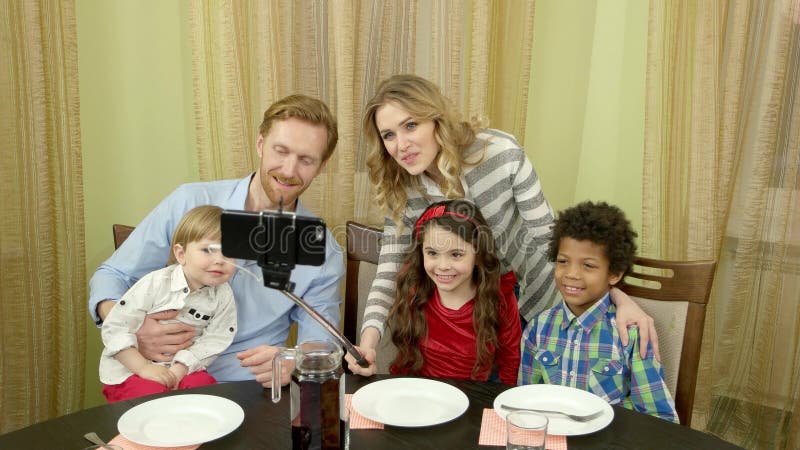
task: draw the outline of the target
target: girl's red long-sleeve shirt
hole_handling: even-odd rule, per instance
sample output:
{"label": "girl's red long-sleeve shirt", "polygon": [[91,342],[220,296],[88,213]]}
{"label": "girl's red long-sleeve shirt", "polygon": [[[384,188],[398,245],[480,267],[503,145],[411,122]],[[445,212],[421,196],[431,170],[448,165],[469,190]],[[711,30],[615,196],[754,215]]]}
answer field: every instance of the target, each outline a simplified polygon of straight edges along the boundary
{"label": "girl's red long-sleeve shirt", "polygon": [[[421,344],[423,363],[420,375],[424,376],[463,379],[487,380],[491,371],[491,367],[484,368],[473,377],[472,373],[476,358],[476,337],[473,325],[474,298],[457,310],[448,309],[442,305],[437,288],[431,300],[425,306],[428,334]],[[521,328],[516,296],[513,291],[517,279],[512,271],[501,276],[500,290],[501,298],[498,337],[498,347],[493,350],[500,380],[506,384],[515,385],[520,361],[520,350]],[[404,373],[392,367],[392,373]]]}

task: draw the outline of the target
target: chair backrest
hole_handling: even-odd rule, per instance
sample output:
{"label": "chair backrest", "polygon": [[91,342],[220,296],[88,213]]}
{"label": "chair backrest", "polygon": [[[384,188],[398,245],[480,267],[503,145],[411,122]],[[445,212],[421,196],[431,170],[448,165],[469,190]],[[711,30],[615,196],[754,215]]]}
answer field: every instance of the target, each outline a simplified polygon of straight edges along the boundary
{"label": "chair backrest", "polygon": [[117,224],[113,224],[112,227],[114,242],[115,249],[118,249],[127,238],[134,229],[134,227],[125,225]]}
{"label": "chair backrest", "polygon": [[698,261],[684,262],[666,261],[637,257],[633,270],[618,286],[636,301],[649,316],[653,317],[658,334],[662,365],[664,368],[666,381],[675,399],[677,412],[682,425],[690,426],[706,309],[712,285],[716,263],[712,261]]}
{"label": "chair backrest", "polygon": [[[347,247],[347,260],[345,290],[344,329],[344,334],[350,341],[355,343],[360,332],[366,300],[376,273],[378,258],[380,251],[380,240],[383,234],[382,230],[350,221],[346,225]],[[388,368],[396,353],[389,336],[385,334],[376,350],[378,358],[376,362],[378,373],[388,373]]]}

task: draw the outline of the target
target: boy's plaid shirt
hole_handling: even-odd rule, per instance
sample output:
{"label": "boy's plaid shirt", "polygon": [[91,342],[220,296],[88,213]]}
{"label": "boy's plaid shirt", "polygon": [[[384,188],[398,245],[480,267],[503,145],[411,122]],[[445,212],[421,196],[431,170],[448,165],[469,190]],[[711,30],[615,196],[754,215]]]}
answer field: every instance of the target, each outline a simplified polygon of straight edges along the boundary
{"label": "boy's plaid shirt", "polygon": [[616,325],[615,308],[607,294],[578,318],[571,312],[564,302],[539,314],[528,326],[523,334],[521,363],[517,384],[553,384],[573,387],[594,393],[613,405],[622,402],[624,407],[678,423],[673,399],[665,383],[663,371],[650,345],[645,359],[640,358],[638,328],[632,326],[629,330],[629,345],[623,348]]}

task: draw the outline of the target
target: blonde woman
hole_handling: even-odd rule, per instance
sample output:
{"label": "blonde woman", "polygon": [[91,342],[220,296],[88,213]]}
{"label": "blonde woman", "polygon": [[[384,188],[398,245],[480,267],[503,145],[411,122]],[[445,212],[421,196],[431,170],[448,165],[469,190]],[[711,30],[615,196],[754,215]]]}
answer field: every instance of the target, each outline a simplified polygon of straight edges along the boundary
{"label": "blonde woman", "polygon": [[[370,147],[367,163],[371,181],[376,188],[378,205],[387,213],[377,273],[367,300],[359,347],[369,361],[375,361],[375,349],[381,338],[388,313],[394,301],[396,288],[395,282],[402,257],[411,242],[415,220],[431,204],[442,200],[462,198],[475,203],[491,228],[504,272],[514,271],[518,280],[518,302],[523,325],[537,313],[555,304],[558,299],[553,279],[553,266],[547,261],[547,250],[554,218],[553,210],[545,198],[535,170],[514,136],[499,130],[481,127],[479,123],[464,121],[434,83],[415,75],[394,75],[383,81],[365,108],[362,124],[363,133]],[[652,337],[656,349],[657,341],[652,319],[621,291],[613,289],[612,297],[618,309],[618,326],[622,331],[634,322],[640,326],[643,345]],[[364,375],[374,374],[375,366],[360,369],[349,357],[351,371]]]}

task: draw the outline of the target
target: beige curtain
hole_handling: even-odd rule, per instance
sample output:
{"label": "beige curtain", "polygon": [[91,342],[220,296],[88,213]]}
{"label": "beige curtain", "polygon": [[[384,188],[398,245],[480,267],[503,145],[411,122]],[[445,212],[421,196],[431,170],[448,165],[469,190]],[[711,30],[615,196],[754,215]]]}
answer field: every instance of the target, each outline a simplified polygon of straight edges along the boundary
{"label": "beige curtain", "polygon": [[0,164],[0,196],[3,205],[0,217],[0,396],[0,433],[81,409],[83,400],[85,349],[86,289],[84,248],[82,174],[80,144],[78,78],[74,1],[1,0],[0,5],[0,140],[3,147],[3,160]]}
{"label": "beige curtain", "polygon": [[256,131],[264,110],[274,101],[297,91],[326,100],[338,118],[340,138],[338,147],[326,169],[303,196],[303,202],[325,219],[340,242],[344,241],[343,224],[348,220],[382,225],[382,213],[376,209],[365,169],[366,146],[361,142],[360,123],[362,107],[382,79],[394,73],[417,73],[438,83],[466,117],[489,117],[491,125],[521,136],[524,130],[533,25],[533,1],[506,2],[502,1],[369,0],[240,2],[211,2],[191,1],[191,30],[196,124],[201,177],[207,179],[239,177],[254,169]]}
{"label": "beige curtain", "polygon": [[679,0],[651,2],[648,52],[642,248],[645,255],[674,259],[715,259],[719,262],[707,316],[693,425],[748,448],[800,449],[800,247],[800,0],[756,1]]}

